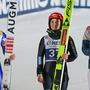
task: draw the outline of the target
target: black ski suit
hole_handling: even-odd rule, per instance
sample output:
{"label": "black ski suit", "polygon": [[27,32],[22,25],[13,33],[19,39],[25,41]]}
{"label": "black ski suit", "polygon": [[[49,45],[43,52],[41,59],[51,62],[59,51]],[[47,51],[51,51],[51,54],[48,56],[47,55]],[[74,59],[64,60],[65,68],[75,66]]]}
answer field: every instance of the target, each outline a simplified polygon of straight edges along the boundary
{"label": "black ski suit", "polygon": [[[59,43],[60,39],[59,40],[60,36],[60,33],[56,34],[49,34],[41,38],[41,40],[39,44],[38,52],[37,57],[37,75],[39,74],[43,74],[44,79],[44,83],[43,84],[44,90],[53,90],[51,89],[54,76],[55,67],[57,58],[57,52],[56,48],[57,44],[61,44]],[[66,50],[70,52],[70,53],[69,57],[67,61],[67,62],[71,62],[75,60],[77,57],[77,53],[74,43],[73,39],[70,37],[69,36],[68,46],[68,50]],[[65,66],[63,79],[62,90],[67,90],[68,82],[69,78],[68,76],[67,63],[65,63]],[[45,57],[45,62],[44,59],[44,55]]]}
{"label": "black ski suit", "polygon": [[[87,56],[89,56],[88,65],[88,69],[90,69],[90,30],[86,30],[84,33],[82,44],[82,52]],[[90,26],[89,25],[89,27],[90,27]],[[88,27],[87,26],[87,28],[88,28]]]}

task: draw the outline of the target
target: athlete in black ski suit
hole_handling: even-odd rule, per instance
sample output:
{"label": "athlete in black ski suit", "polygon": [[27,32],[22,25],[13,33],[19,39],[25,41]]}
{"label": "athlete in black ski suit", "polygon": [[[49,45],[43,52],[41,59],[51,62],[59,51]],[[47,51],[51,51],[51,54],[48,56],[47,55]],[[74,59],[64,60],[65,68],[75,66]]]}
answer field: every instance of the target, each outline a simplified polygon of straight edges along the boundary
{"label": "athlete in black ski suit", "polygon": [[86,30],[85,31],[83,36],[82,47],[82,51],[85,55],[89,57],[88,64],[88,70],[89,68],[88,73],[88,80],[89,90],[90,90],[90,26],[87,26]]}
{"label": "athlete in black ski suit", "polygon": [[[53,13],[49,16],[49,29],[47,30],[48,34],[41,38],[41,40],[39,44],[38,52],[37,57],[37,71],[38,81],[43,83],[44,90],[52,90],[52,84],[54,76],[55,67],[57,58],[57,52],[58,48],[57,50],[59,43],[60,45],[60,39],[61,31],[59,30],[60,28],[61,30],[62,18],[63,18],[61,14],[57,12]],[[73,39],[70,36],[69,38],[68,44],[68,48],[67,52],[69,52],[69,56],[67,53],[66,56],[67,62],[71,62],[75,60],[77,57],[77,53],[74,43]],[[65,63],[65,66],[63,79],[62,90],[67,90],[68,82],[69,78],[68,76],[67,63]],[[55,28],[53,24],[54,20],[55,21],[54,25],[56,22]],[[58,25],[56,24],[60,24],[59,29],[58,28]],[[44,55],[45,57],[45,62],[44,59]],[[58,21],[60,20],[61,22]],[[55,30],[56,28],[57,30]]]}

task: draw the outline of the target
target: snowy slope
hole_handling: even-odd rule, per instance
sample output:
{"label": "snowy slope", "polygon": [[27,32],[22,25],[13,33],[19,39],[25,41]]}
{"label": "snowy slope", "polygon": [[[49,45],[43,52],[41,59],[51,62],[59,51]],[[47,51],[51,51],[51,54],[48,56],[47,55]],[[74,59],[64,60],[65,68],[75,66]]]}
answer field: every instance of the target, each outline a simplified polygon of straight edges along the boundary
{"label": "snowy slope", "polygon": [[[36,58],[38,47],[39,42],[42,36],[46,34],[46,30],[48,25],[48,15],[53,11],[59,11],[63,13],[63,9],[52,9],[41,12],[30,14],[25,15],[17,17],[17,21],[16,26],[17,24],[16,31],[16,59],[15,63],[13,77],[14,75],[13,86],[14,90],[42,90],[42,85],[37,82],[36,67]],[[70,79],[69,83],[68,90],[88,90],[87,76],[88,68],[88,57],[84,56],[81,50],[82,38],[83,34],[85,30],[86,26],[90,24],[89,20],[90,18],[90,11],[88,8],[87,10],[81,9],[74,9],[73,13],[71,29],[71,34],[73,38],[75,43],[76,43],[76,47],[78,52],[78,57],[75,62],[69,63],[68,62],[69,75]],[[6,28],[6,21],[7,20],[3,19],[1,21],[0,19],[0,25],[2,29]],[[4,25],[2,24],[5,23]],[[3,23],[2,21],[3,20]]]}

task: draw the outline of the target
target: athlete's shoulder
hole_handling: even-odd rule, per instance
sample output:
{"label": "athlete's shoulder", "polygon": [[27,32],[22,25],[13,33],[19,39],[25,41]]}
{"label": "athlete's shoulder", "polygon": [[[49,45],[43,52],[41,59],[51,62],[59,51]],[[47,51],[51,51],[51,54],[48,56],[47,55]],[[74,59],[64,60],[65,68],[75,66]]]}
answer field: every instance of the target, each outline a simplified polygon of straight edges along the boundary
{"label": "athlete's shoulder", "polygon": [[73,41],[73,40],[72,36],[69,36],[69,41]]}

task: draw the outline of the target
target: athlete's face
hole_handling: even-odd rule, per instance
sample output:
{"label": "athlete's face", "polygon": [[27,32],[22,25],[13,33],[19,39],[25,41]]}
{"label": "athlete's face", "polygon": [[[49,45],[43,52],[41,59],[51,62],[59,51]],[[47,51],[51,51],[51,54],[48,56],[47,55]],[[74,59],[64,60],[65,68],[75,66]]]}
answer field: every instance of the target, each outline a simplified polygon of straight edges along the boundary
{"label": "athlete's face", "polygon": [[89,25],[86,29],[90,35],[90,27]]}
{"label": "athlete's face", "polygon": [[60,27],[61,23],[59,19],[52,19],[50,22],[50,26],[52,30],[56,30],[60,29]]}

